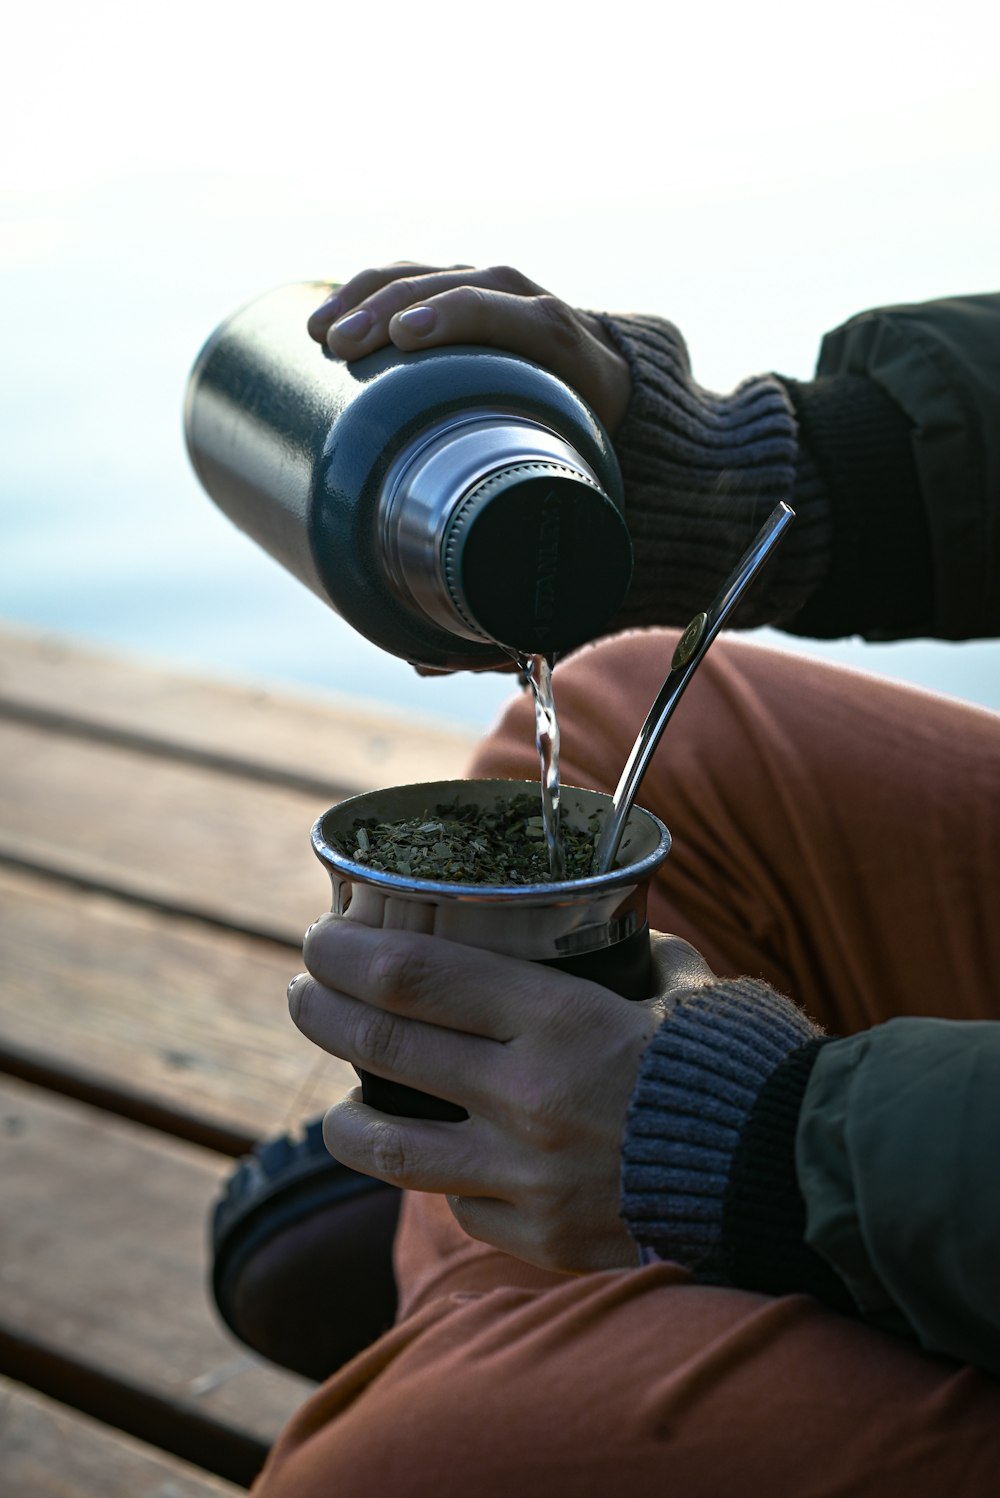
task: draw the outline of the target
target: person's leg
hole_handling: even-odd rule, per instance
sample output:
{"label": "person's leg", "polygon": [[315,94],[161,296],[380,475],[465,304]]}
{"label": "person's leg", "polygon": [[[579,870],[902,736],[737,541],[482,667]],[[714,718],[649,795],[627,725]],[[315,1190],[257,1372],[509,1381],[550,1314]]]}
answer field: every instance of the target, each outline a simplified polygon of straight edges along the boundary
{"label": "person's leg", "polygon": [[424,1283],[395,1329],[326,1383],[285,1429],[255,1490],[256,1498],[328,1498],[337,1494],[392,1494],[394,1498],[511,1498],[608,1498],[609,1494],[716,1498],[728,1491],[794,1498],[825,1495],[985,1498],[995,1492],[1000,1439],[1000,1385],[834,1314],[806,1296],[775,1298],[693,1285],[676,1265],[565,1277],[532,1269],[463,1237],[441,1197],[407,1197],[408,1270]]}
{"label": "person's leg", "polygon": [[212,1293],[222,1321],[250,1348],[278,1365],[320,1382],[393,1325],[398,1305],[392,1251],[402,1192],[340,1164],[325,1150],[320,1116],[300,1131],[264,1140],[236,1165],[213,1206],[211,1227]]}
{"label": "person's leg", "polygon": [[[674,714],[639,793],[638,801],[666,821],[675,843],[651,894],[650,924],[692,940],[721,975],[747,974],[770,981],[831,1030],[845,1034],[898,1014],[1000,1017],[1000,924],[993,915],[994,893],[1000,883],[1000,717],[934,695],[727,637],[714,644]],[[675,636],[653,630],[604,642],[573,657],[556,671],[556,701],[563,738],[563,780],[567,784],[613,790],[639,727],[669,666]],[[515,701],[476,755],[471,774],[538,778],[530,702]]]}
{"label": "person's leg", "polygon": [[[772,1298],[694,1285],[673,1265],[571,1277],[537,1271],[464,1236],[441,1198],[406,1196],[395,1255],[402,1307],[396,1328],[327,1383],[285,1431],[257,1488],[259,1498],[325,1498],[332,1493],[560,1495],[654,1494],[717,1495],[729,1487],[778,1495],[991,1494],[1000,1445],[1000,1385],[830,1312],[805,1296]],[[678,711],[641,798],[670,824],[677,842],[652,899],[652,922],[694,940],[721,972],[749,971],[775,981],[829,1025],[847,1030],[899,1012],[995,1014],[985,993],[1000,950],[986,907],[1000,867],[995,817],[1000,761],[1000,724],[991,717],[740,645],[719,642]],[[567,663],[558,681],[567,782],[611,788],[670,657],[665,636],[643,636],[602,646]],[[474,773],[536,778],[528,703],[517,703],[477,757]]]}

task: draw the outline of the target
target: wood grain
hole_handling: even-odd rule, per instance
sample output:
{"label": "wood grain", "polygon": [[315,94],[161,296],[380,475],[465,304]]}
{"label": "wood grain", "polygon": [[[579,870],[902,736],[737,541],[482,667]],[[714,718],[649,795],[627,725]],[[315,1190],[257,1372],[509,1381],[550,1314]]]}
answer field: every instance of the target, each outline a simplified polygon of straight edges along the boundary
{"label": "wood grain", "polygon": [[330,908],[329,884],[308,843],[312,822],[325,808],[306,794],[105,746],[77,741],[55,733],[0,721],[0,850],[45,866],[121,887],[145,897],[261,928],[296,943],[319,911]]}
{"label": "wood grain", "polygon": [[[0,1339],[19,1375],[76,1406],[72,1411],[9,1384],[0,1393],[5,1492],[194,1498],[233,1489],[80,1415],[83,1409],[232,1476],[270,1442],[311,1386],[246,1354],[217,1320],[207,1292],[209,1210],[232,1161],[163,1132],[182,1115],[218,1128],[217,1140],[267,1136],[315,1116],[356,1081],[351,1068],[316,1051],[290,1024],[284,994],[306,927],[330,902],[329,885],[309,846],[309,828],[325,807],[356,790],[462,774],[473,736],[333,697],[296,695],[163,671],[25,631],[1,629],[0,644],[0,1046],[18,1048],[50,1089],[73,1073],[78,1094],[102,1100],[102,1108],[10,1079],[0,1081],[0,1143],[4,1159]],[[110,1114],[127,1093],[144,1124]]]}
{"label": "wood grain", "polygon": [[235,1342],[217,1319],[207,1291],[207,1213],[229,1164],[213,1155],[14,1082],[1,1081],[0,1094],[5,1184],[0,1319],[6,1331],[74,1351],[113,1377],[270,1440],[311,1389],[305,1381],[265,1365]]}
{"label": "wood grain", "polygon": [[428,717],[397,713],[334,693],[285,692],[269,685],[241,684],[156,668],[147,661],[84,649],[61,637],[6,628],[0,629],[0,713],[5,704],[76,716],[83,722],[114,727],[225,756],[238,756],[251,764],[285,769],[292,775],[308,774],[331,785],[331,799],[372,787],[462,775],[474,742],[473,733],[431,720],[433,683],[428,683]]}
{"label": "wood grain", "polygon": [[358,1080],[349,1066],[319,1051],[293,1027],[284,998],[288,979],[301,968],[300,952],[66,887],[55,881],[0,868],[0,940],[4,977],[0,995],[0,1040],[57,1061],[64,1055],[112,1085],[119,1079],[157,1101],[181,1106],[256,1137],[287,1128],[322,1111]]}
{"label": "wood grain", "polygon": [[0,1378],[0,1463],[5,1491],[20,1498],[236,1498],[242,1489],[109,1428],[6,1379]]}

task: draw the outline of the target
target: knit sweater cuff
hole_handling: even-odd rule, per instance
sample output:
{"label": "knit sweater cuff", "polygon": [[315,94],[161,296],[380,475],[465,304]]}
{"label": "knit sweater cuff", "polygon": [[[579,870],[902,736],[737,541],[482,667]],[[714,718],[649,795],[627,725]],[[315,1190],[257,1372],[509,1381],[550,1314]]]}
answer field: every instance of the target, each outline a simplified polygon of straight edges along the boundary
{"label": "knit sweater cuff", "polygon": [[652,316],[600,316],[603,328],[630,365],[633,397],[615,440],[625,486],[626,517],[635,548],[636,565],[632,588],[618,626],[683,623],[707,605],[778,501],[793,503],[797,518],[786,539],[736,616],[737,627],[750,627],[796,614],[821,583],[829,562],[830,522],[825,494],[820,483],[796,494],[797,423],[783,383],[769,373],[748,379],[727,396],[706,391],[693,380],[685,341],[673,324]]}
{"label": "knit sweater cuff", "polygon": [[[623,1152],[623,1217],[637,1242],[688,1268],[704,1283],[742,1283],[774,1252],[780,1260],[796,1259],[802,1242],[803,1214],[794,1169],[794,1144],[799,1108],[820,1038],[819,1032],[794,1005],[763,983],[744,978],[705,985],[682,996],[646,1050],[630,1108]],[[767,1126],[759,1126],[762,1098]]]}

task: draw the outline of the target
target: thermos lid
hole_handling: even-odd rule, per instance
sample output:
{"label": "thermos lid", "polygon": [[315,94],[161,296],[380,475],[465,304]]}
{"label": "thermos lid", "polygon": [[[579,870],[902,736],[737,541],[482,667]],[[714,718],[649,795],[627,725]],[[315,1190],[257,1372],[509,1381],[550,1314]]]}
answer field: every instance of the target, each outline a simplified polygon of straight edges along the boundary
{"label": "thermos lid", "polygon": [[510,464],[494,472],[470,490],[451,516],[443,538],[442,567],[444,581],[457,611],[474,630],[522,652],[548,654],[568,649],[597,635],[620,605],[628,587],[632,565],[631,545],[621,513],[599,487],[583,474],[555,462],[531,461]]}
{"label": "thermos lid", "polygon": [[523,655],[563,652],[601,634],[621,604],[631,579],[632,546],[620,507],[607,495],[595,470],[567,440],[537,421],[514,413],[480,409],[452,414],[416,438],[387,473],[382,492],[380,537],[387,568],[401,597],[409,597],[433,623],[453,636],[492,642]]}

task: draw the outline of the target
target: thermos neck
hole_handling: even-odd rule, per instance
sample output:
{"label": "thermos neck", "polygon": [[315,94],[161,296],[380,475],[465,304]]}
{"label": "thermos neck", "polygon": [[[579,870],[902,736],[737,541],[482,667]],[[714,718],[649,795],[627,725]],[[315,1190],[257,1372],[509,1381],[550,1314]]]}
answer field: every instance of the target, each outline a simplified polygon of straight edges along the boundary
{"label": "thermos neck", "polygon": [[436,626],[470,640],[497,642],[523,654],[552,653],[580,642],[599,630],[624,595],[631,569],[631,550],[623,519],[591,468],[570,443],[535,420],[511,412],[482,410],[442,419],[399,453],[381,485],[378,513],[379,538],[389,577],[400,599],[416,605]]}

